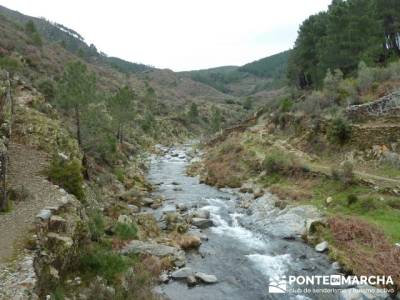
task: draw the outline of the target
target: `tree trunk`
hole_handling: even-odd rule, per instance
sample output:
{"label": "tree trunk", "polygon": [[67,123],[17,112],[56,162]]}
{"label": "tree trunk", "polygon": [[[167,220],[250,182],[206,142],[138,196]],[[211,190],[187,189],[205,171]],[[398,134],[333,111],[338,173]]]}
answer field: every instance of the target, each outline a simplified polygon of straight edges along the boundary
{"label": "tree trunk", "polygon": [[80,116],[79,107],[77,106],[75,106],[75,110],[76,126],[76,132],[78,143],[79,146],[82,147],[81,127],[80,122]]}
{"label": "tree trunk", "polygon": [[120,124],[120,132],[119,143],[122,144],[123,142],[123,126],[124,125]]}

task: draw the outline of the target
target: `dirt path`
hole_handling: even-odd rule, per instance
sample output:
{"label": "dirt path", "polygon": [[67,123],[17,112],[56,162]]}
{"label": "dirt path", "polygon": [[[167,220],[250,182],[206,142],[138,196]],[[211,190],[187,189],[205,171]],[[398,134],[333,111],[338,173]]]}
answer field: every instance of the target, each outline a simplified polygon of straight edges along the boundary
{"label": "dirt path", "polygon": [[48,164],[48,156],[43,152],[15,143],[11,143],[9,150],[9,173],[8,177],[9,187],[16,190],[21,190],[22,186],[27,197],[24,201],[14,202],[10,212],[0,214],[0,239],[1,243],[0,250],[0,262],[4,262],[10,259],[16,251],[22,248],[25,237],[29,235],[29,231],[33,226],[35,217],[40,210],[55,203],[62,195],[58,188],[49,182],[42,173],[44,169]]}
{"label": "dirt path", "polygon": [[[301,151],[292,147],[290,144],[285,141],[277,140],[279,141],[275,141],[274,146],[283,151],[291,154],[295,156],[306,164],[313,171],[325,174],[330,175],[331,173],[332,166],[328,165],[320,164],[316,162],[311,162],[311,159],[308,154]],[[359,178],[367,181],[374,182],[384,187],[395,188],[400,188],[400,180],[373,174],[361,171],[354,170],[354,174]],[[258,151],[254,151],[260,160],[264,159],[264,155]]]}

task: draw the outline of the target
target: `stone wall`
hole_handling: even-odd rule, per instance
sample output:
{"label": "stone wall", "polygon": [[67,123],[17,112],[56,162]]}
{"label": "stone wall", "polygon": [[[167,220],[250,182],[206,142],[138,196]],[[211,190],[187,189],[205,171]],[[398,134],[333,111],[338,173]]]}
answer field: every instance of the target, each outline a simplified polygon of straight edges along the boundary
{"label": "stone wall", "polygon": [[352,105],[347,108],[346,113],[349,118],[353,120],[362,120],[367,118],[370,119],[371,117],[375,118],[384,116],[385,117],[391,117],[400,118],[400,91],[396,91],[373,102],[363,104],[359,105]]}
{"label": "stone wall", "polygon": [[394,125],[380,126],[367,126],[353,125],[352,130],[351,143],[354,147],[362,150],[371,148],[376,145],[384,145],[388,146],[400,144],[400,123],[398,126]]}
{"label": "stone wall", "polygon": [[82,245],[88,242],[89,238],[88,221],[84,208],[80,202],[73,196],[60,189],[61,196],[56,206],[44,208],[37,216],[36,229],[36,250],[34,258],[34,267],[37,278],[36,292],[40,299],[44,299],[48,293],[54,290],[64,278],[68,271],[76,265]]}

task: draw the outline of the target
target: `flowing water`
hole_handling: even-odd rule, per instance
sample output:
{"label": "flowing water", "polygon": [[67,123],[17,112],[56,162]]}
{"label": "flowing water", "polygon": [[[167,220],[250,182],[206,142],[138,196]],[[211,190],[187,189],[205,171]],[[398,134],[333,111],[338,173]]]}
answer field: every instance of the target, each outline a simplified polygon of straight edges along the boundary
{"label": "flowing water", "polygon": [[225,299],[229,300],[258,299],[338,299],[332,294],[317,294],[298,295],[294,293],[278,294],[272,294],[268,292],[269,277],[288,275],[323,275],[336,273],[325,255],[320,254],[299,240],[287,240],[263,233],[259,228],[248,226],[244,227],[242,220],[252,217],[246,215],[246,211],[238,207],[238,195],[228,190],[222,191],[214,187],[199,183],[198,178],[186,176],[185,169],[188,164],[184,148],[178,150],[174,150],[175,156],[167,155],[152,160],[149,176],[150,181],[158,185],[157,193],[163,195],[166,199],[164,206],[157,213],[159,218],[164,208],[171,209],[177,204],[184,204],[188,207],[199,207],[208,209],[215,226],[201,231],[208,237],[208,241],[203,241],[199,250],[187,253],[187,266],[194,270],[217,276],[219,283],[210,285],[200,285],[190,288],[184,282],[174,281],[158,286],[156,290],[167,298],[179,300],[204,299]]}

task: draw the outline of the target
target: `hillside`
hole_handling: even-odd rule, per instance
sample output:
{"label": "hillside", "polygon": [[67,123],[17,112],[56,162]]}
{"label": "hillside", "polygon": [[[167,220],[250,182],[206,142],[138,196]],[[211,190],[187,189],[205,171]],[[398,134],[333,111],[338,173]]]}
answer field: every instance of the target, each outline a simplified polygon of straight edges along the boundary
{"label": "hillside", "polygon": [[251,96],[257,93],[266,92],[283,87],[285,85],[286,71],[287,64],[290,51],[286,51],[281,53],[252,62],[240,67],[234,66],[227,66],[203,70],[183,72],[179,73],[180,75],[208,85],[226,94],[241,97]]}
{"label": "hillside", "polygon": [[[226,95],[207,85],[194,81],[189,78],[183,79],[171,71],[158,69],[128,62],[118,58],[108,57],[103,53],[99,53],[93,45],[89,46],[85,43],[83,38],[73,30],[67,30],[63,25],[53,24],[43,19],[34,18],[0,7],[0,21],[2,26],[0,46],[2,50],[3,61],[0,65],[6,67],[8,63],[19,73],[23,73],[26,79],[30,81],[37,87],[43,81],[49,79],[56,81],[62,73],[64,64],[70,61],[77,60],[84,61],[90,70],[96,73],[100,88],[106,92],[112,92],[118,87],[128,83],[138,94],[144,96],[148,84],[153,88],[158,99],[176,116],[178,106],[181,114],[185,113],[185,106],[194,103],[205,108],[210,107],[215,104],[225,113],[227,120],[232,120],[232,105],[225,104],[227,99],[232,99],[232,96]],[[34,40],[26,31],[26,24],[32,19],[42,40],[38,45]],[[207,119],[208,110],[204,108],[204,118]],[[239,104],[236,109],[240,110]]]}

